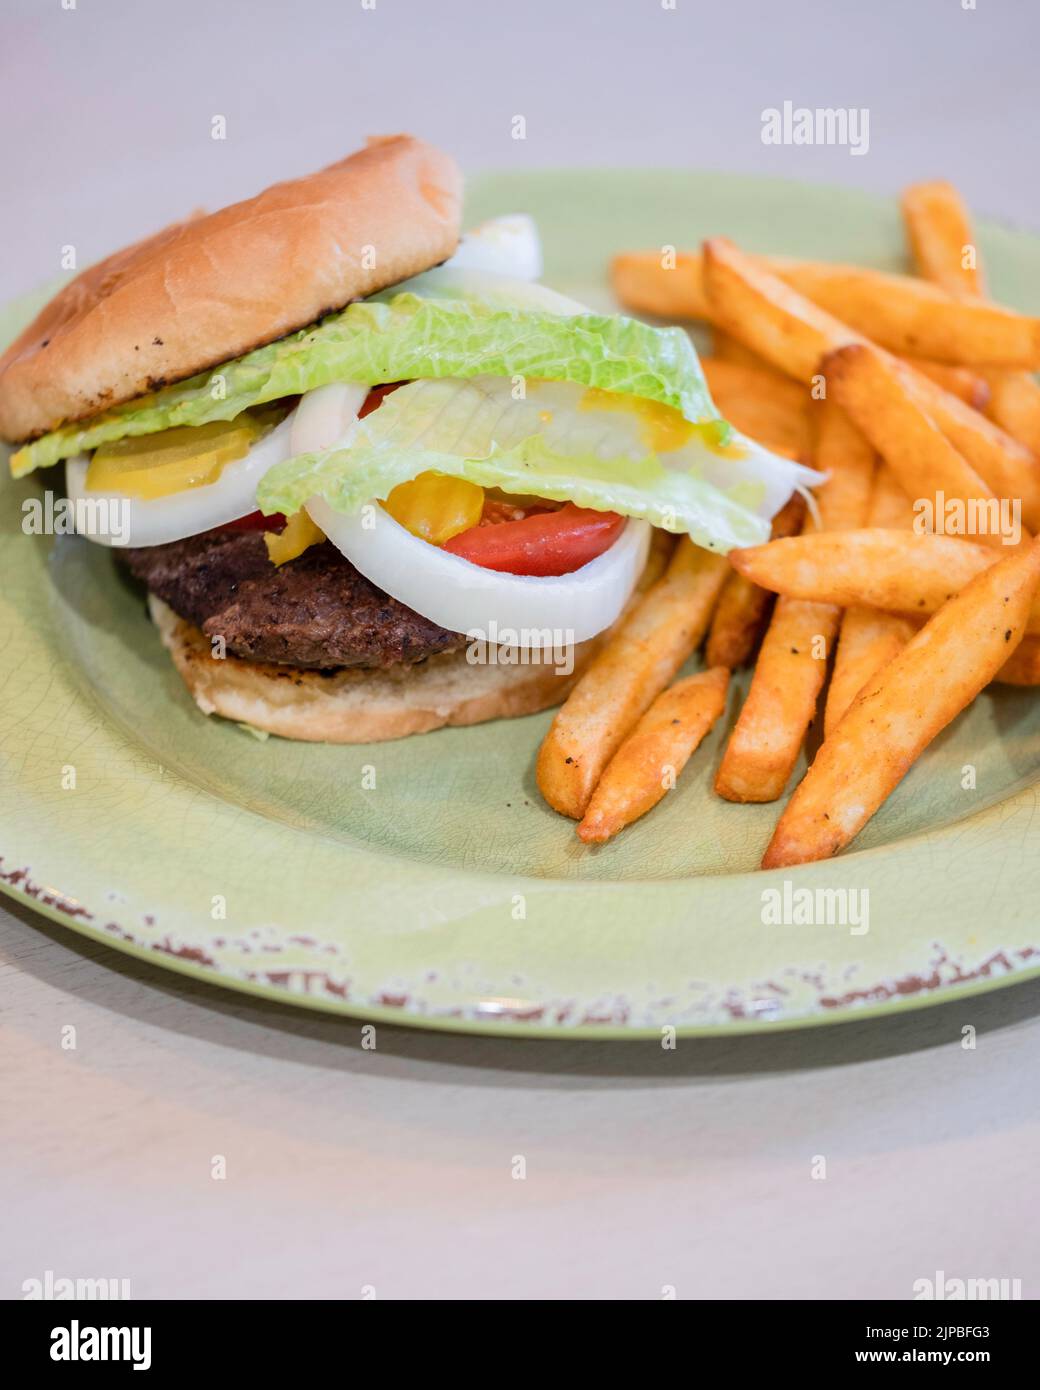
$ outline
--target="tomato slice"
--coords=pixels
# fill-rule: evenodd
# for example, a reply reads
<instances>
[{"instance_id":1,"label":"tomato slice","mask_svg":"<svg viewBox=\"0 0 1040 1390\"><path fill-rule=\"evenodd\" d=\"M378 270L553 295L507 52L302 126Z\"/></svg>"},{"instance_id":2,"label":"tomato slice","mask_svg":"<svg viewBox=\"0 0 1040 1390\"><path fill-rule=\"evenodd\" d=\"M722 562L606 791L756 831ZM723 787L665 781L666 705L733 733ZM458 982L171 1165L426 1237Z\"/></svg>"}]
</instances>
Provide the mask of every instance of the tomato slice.
<instances>
[{"instance_id":1,"label":"tomato slice","mask_svg":"<svg viewBox=\"0 0 1040 1390\"><path fill-rule=\"evenodd\" d=\"M393 382L372 387L358 413L358 418L363 419L380 405L387 395L395 390L406 382Z\"/></svg>"},{"instance_id":2,"label":"tomato slice","mask_svg":"<svg viewBox=\"0 0 1040 1390\"><path fill-rule=\"evenodd\" d=\"M601 512L568 503L557 511L535 513L521 520L476 526L453 537L441 548L488 569L521 575L557 576L573 572L607 550L618 537L626 519L615 512Z\"/></svg>"}]
</instances>

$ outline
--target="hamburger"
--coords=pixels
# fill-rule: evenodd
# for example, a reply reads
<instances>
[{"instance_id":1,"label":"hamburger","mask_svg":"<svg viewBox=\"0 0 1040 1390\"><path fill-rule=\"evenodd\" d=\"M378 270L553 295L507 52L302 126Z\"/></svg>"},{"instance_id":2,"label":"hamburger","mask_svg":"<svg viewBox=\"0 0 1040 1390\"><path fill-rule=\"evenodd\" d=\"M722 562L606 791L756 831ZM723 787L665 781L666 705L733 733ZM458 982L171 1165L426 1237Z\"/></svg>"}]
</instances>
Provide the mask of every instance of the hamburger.
<instances>
[{"instance_id":1,"label":"hamburger","mask_svg":"<svg viewBox=\"0 0 1040 1390\"><path fill-rule=\"evenodd\" d=\"M382 137L334 165L214 213L174 225L84 271L59 292L0 359L0 436L16 445L9 464L16 477L65 463L65 492L88 542L110 546L132 579L147 591L150 615L199 709L288 738L362 743L534 711L559 702L638 589L655 536L682 534L715 551L764 541L772 515L816 474L741 437L717 413L687 334L590 309L538 283L541 248L528 218L497 218L460 239L461 176L451 158L416 138Z\"/></svg>"}]
</instances>

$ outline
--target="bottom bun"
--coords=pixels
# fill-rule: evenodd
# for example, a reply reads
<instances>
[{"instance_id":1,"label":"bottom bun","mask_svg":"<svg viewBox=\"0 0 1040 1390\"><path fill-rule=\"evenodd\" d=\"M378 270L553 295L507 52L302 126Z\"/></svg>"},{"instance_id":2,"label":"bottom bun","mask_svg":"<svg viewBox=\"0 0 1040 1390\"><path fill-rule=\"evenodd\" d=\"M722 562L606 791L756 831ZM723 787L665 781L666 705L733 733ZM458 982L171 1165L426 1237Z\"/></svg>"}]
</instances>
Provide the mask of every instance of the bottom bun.
<instances>
[{"instance_id":1,"label":"bottom bun","mask_svg":"<svg viewBox=\"0 0 1040 1390\"><path fill-rule=\"evenodd\" d=\"M514 718L543 710L563 701L607 634L575 646L573 671L565 674L550 664L499 664L470 663L466 650L436 655L416 665L376 669L345 668L326 673L293 667L251 662L231 655L214 658L210 639L153 595L149 595L149 610L176 667L200 709L281 737L299 740L347 744L359 744L399 738L444 727L470 725L497 718Z\"/></svg>"}]
</instances>

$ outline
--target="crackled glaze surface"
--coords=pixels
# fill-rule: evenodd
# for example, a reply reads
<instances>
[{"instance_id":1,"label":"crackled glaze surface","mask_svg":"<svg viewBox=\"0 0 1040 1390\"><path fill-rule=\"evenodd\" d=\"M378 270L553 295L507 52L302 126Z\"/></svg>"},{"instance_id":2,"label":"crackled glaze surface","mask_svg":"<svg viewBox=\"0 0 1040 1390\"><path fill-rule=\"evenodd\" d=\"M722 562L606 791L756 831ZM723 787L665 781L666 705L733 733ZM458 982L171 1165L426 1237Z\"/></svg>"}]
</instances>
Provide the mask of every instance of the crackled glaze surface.
<instances>
[{"instance_id":1,"label":"crackled glaze surface","mask_svg":"<svg viewBox=\"0 0 1040 1390\"><path fill-rule=\"evenodd\" d=\"M777 808L729 806L709 793L726 719L659 809L608 847L587 850L536 795L532 763L547 715L353 750L264 741L198 715L169 666L139 602L98 546L21 535L18 504L48 480L2 484L0 543L0 758L0 885L70 927L178 970L315 1008L450 1028L633 1037L670 1025L687 1033L789 1026L917 1005L1019 979L1038 972L1036 779L1040 771L1040 702L1021 690L985 696L937 742L843 859L786 875L794 886L869 893L869 928L764 924L762 890L783 887L785 875L754 872ZM902 248L895 206L852 193L714 176L647 172L504 176L480 180L471 197L471 217L525 208L539 216L548 249L547 281L599 307L611 304L603 273L610 252L626 245L687 244L717 230L759 249L901 266ZM990 227L982 239L995 295L1040 310L1040 243ZM3 315L0 337L9 337L33 305L22 302ZM962 788L965 765L975 767L975 790Z\"/></svg>"}]
</instances>

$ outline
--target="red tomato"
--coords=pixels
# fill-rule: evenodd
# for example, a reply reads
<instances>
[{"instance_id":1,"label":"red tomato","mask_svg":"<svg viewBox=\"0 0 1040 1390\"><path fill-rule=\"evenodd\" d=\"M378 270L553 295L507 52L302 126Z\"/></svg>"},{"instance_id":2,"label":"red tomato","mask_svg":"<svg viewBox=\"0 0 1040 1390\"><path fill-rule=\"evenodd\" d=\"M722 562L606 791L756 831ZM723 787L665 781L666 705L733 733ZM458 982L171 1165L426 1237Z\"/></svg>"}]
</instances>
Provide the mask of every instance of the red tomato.
<instances>
[{"instance_id":1,"label":"red tomato","mask_svg":"<svg viewBox=\"0 0 1040 1390\"><path fill-rule=\"evenodd\" d=\"M358 418L363 419L381 404L386 395L397 389L397 387L405 383L404 382L389 383L372 387L361 408L358 413Z\"/></svg>"},{"instance_id":2,"label":"red tomato","mask_svg":"<svg viewBox=\"0 0 1040 1390\"><path fill-rule=\"evenodd\" d=\"M557 576L573 572L601 554L616 540L626 520L617 513L580 508L568 502L561 510L533 514L522 520L477 526L455 536L442 547L446 551L493 570L522 575Z\"/></svg>"}]
</instances>

